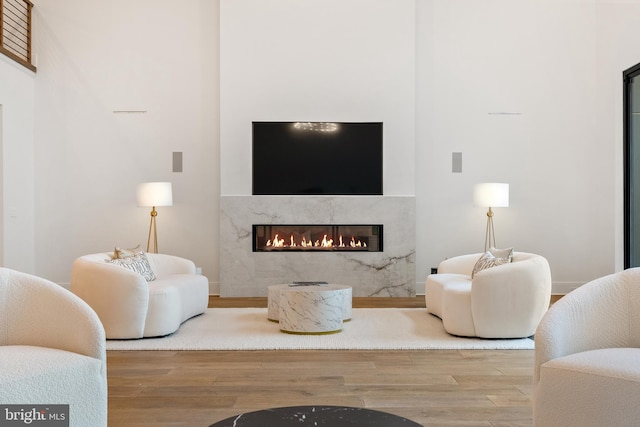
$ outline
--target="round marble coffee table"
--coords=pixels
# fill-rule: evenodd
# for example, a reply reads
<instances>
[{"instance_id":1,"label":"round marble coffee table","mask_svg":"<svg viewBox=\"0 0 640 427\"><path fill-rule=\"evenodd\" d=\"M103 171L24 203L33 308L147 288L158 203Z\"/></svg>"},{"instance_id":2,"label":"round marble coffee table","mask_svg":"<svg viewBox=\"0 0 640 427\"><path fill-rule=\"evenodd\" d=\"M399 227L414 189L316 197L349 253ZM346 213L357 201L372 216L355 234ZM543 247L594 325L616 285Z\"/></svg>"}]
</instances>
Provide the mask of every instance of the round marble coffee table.
<instances>
[{"instance_id":1,"label":"round marble coffee table","mask_svg":"<svg viewBox=\"0 0 640 427\"><path fill-rule=\"evenodd\" d=\"M379 411L362 408L331 406L298 406L296 407L288 407L268 409L236 415L211 425L210 427L272 427L317 426L390 427L421 427L420 424L399 416Z\"/></svg>"},{"instance_id":2,"label":"round marble coffee table","mask_svg":"<svg viewBox=\"0 0 640 427\"><path fill-rule=\"evenodd\" d=\"M343 321L350 319L352 310L352 290L349 286L329 284L303 285L296 285L283 284L268 286L268 316L269 320L280 322L280 328L282 332L302 334L321 334L341 332Z\"/></svg>"}]
</instances>

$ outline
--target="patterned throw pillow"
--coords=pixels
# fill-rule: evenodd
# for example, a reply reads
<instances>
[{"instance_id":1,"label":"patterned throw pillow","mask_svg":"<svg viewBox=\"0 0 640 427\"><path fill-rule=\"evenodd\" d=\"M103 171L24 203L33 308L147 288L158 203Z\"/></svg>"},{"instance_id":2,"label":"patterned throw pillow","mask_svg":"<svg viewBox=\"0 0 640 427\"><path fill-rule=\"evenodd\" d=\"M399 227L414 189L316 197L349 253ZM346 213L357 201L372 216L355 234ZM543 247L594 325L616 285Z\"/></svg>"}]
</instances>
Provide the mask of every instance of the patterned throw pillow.
<instances>
[{"instance_id":1,"label":"patterned throw pillow","mask_svg":"<svg viewBox=\"0 0 640 427\"><path fill-rule=\"evenodd\" d=\"M115 264L128 269L142 275L148 282L156 280L156 277L150 265L147 257L144 252L140 251L131 256L126 257L112 260L107 260L107 262Z\"/></svg>"},{"instance_id":2,"label":"patterned throw pillow","mask_svg":"<svg viewBox=\"0 0 640 427\"><path fill-rule=\"evenodd\" d=\"M481 256L474 266L473 271L471 277L473 278L475 274L482 270L493 267L509 263L512 261L513 253L513 248L501 249L492 248Z\"/></svg>"}]
</instances>

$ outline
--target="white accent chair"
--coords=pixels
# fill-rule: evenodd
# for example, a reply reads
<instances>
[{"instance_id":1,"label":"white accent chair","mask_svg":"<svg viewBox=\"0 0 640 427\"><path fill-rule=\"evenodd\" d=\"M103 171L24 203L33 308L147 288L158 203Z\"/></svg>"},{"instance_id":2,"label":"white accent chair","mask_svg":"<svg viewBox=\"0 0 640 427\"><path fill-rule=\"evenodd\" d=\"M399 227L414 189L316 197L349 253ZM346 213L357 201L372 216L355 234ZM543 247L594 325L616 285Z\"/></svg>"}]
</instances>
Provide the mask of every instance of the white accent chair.
<instances>
[{"instance_id":1,"label":"white accent chair","mask_svg":"<svg viewBox=\"0 0 640 427\"><path fill-rule=\"evenodd\" d=\"M149 282L140 274L109 262L111 253L98 253L79 257L73 263L71 275L71 290L90 305L97 313L104 326L107 339L129 339L164 336L175 332L183 322L204 312L208 306L209 290L208 279L204 276L196 274L196 266L191 260L166 254L146 253L150 266L157 279Z\"/></svg>"},{"instance_id":2,"label":"white accent chair","mask_svg":"<svg viewBox=\"0 0 640 427\"><path fill-rule=\"evenodd\" d=\"M70 426L79 427L93 426L100 427L107 426L106 344L104 330L95 312L79 298L64 288L45 279L5 268L0 269L0 403L26 405L25 411L31 408L27 405L68 404Z\"/></svg>"},{"instance_id":3,"label":"white accent chair","mask_svg":"<svg viewBox=\"0 0 640 427\"><path fill-rule=\"evenodd\" d=\"M640 268L634 268L594 280L572 291L553 304L540 323L535 335L535 358L533 388L533 405L534 425L540 427L564 427L639 426L640 419Z\"/></svg>"},{"instance_id":4,"label":"white accent chair","mask_svg":"<svg viewBox=\"0 0 640 427\"><path fill-rule=\"evenodd\" d=\"M478 253L453 257L441 262L438 267L438 273L429 275L425 283L425 300L428 311L442 319L445 330L452 335L487 338L520 338L532 336L540 320L549 306L552 285L549 265L546 259L539 255L521 252L514 252L512 262L482 270L471 277L474 266L482 254Z\"/></svg>"}]
</instances>

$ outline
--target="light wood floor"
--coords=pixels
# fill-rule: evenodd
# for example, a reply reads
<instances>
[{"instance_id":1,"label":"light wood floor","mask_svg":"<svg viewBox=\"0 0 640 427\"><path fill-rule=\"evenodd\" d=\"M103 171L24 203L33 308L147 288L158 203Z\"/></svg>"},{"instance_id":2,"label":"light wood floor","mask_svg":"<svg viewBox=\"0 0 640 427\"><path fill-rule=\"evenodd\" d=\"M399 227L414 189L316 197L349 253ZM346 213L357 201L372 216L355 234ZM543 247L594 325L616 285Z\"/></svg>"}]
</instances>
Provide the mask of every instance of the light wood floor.
<instances>
[{"instance_id":1,"label":"light wood floor","mask_svg":"<svg viewBox=\"0 0 640 427\"><path fill-rule=\"evenodd\" d=\"M532 426L531 397L533 350L495 351L468 350L462 351L310 351L109 351L107 356L109 392L109 426L206 426L237 414L272 407L307 405L339 405L370 408L400 415L426 426ZM353 307L424 307L424 297L410 298L354 298ZM212 297L209 307L266 307L266 298L220 298Z\"/></svg>"}]
</instances>

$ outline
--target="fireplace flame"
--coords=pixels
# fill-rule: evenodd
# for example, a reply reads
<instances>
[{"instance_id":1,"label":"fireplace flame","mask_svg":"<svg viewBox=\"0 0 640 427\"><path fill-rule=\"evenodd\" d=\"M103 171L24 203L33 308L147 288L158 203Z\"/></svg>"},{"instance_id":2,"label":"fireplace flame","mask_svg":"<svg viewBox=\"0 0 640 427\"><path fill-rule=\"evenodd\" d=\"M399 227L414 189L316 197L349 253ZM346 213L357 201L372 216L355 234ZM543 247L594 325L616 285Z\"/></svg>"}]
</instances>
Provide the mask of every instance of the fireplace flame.
<instances>
[{"instance_id":1,"label":"fireplace flame","mask_svg":"<svg viewBox=\"0 0 640 427\"><path fill-rule=\"evenodd\" d=\"M276 234L272 239L267 240L266 245L267 248L294 248L298 247L309 248L315 247L316 248L324 248L328 249L335 248L346 248L347 246L344 242L343 236L339 235L338 243L334 245L334 240L324 233L322 240L317 240L314 242L307 240L305 236L302 236L299 244L295 239L295 237L292 233L289 237L289 243L285 244L285 239ZM361 242L360 240L356 240L354 236L352 236L348 244L348 247L355 248L366 248L367 246L366 242Z\"/></svg>"},{"instance_id":2,"label":"fireplace flame","mask_svg":"<svg viewBox=\"0 0 640 427\"><path fill-rule=\"evenodd\" d=\"M283 239L279 239L279 235L277 233L274 237L273 242L272 240L268 240L266 244L267 247L273 247L280 248L285 247L284 242L286 241Z\"/></svg>"},{"instance_id":3,"label":"fireplace flame","mask_svg":"<svg viewBox=\"0 0 640 427\"><path fill-rule=\"evenodd\" d=\"M322 224L315 225L295 224L254 225L254 237L253 248L254 252L270 251L279 252L283 251L300 252L368 252L373 251L377 252L382 250L382 225L344 225Z\"/></svg>"}]
</instances>

